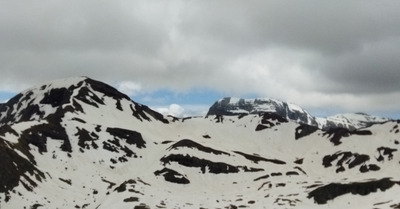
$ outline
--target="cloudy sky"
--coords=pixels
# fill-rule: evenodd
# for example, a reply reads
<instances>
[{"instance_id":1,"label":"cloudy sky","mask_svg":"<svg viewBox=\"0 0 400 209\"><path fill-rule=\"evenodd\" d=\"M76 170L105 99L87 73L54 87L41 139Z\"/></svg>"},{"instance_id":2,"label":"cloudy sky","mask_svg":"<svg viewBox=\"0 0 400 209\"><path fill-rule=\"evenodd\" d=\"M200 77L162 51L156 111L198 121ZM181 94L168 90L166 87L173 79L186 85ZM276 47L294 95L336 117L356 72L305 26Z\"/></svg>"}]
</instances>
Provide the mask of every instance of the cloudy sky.
<instances>
[{"instance_id":1,"label":"cloudy sky","mask_svg":"<svg viewBox=\"0 0 400 209\"><path fill-rule=\"evenodd\" d=\"M178 115L204 112L215 100L225 96L246 97L270 97L298 104L315 115L326 115L342 112L365 112L400 118L400 1L372 1L368 0L342 1L297 0L293 1L272 0L264 1L217 1L209 0L146 1L56 0L35 1L21 0L1 0L0 8L0 101L5 101L18 92L32 86L60 78L84 75L110 84L129 95L135 100L165 112L171 112Z\"/></svg>"}]
</instances>

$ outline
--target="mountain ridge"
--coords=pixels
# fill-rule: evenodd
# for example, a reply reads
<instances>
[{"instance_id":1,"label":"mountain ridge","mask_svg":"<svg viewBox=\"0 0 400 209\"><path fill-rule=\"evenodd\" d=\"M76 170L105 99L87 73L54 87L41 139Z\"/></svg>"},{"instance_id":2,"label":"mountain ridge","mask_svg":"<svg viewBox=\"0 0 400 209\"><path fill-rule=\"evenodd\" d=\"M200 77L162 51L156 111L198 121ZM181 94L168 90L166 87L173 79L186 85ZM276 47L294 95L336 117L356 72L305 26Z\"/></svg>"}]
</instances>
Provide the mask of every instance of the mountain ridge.
<instances>
[{"instance_id":1,"label":"mountain ridge","mask_svg":"<svg viewBox=\"0 0 400 209\"><path fill-rule=\"evenodd\" d=\"M397 208L400 204L398 194L400 187L399 153L400 145L400 121L390 121L357 130L341 128L322 130L307 124L300 124L273 112L259 112L255 114L233 115L210 115L206 117L179 118L165 117L144 105L137 103L107 84L86 78L59 80L28 89L7 102L0 110L0 208L170 208L358 208L361 202L366 207Z\"/></svg>"}]
</instances>

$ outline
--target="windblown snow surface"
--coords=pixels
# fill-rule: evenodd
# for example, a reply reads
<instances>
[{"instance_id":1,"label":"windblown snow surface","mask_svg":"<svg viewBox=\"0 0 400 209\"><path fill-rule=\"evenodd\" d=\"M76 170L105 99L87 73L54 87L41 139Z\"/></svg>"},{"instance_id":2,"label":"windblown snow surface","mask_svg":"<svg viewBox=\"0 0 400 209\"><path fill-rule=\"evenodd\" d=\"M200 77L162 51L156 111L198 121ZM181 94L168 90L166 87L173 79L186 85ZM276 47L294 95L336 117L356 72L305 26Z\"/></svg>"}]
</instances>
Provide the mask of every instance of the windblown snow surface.
<instances>
[{"instance_id":1,"label":"windblown snow surface","mask_svg":"<svg viewBox=\"0 0 400 209\"><path fill-rule=\"evenodd\" d=\"M400 157L398 153L400 146L399 121L389 121L364 128L352 130L341 128L322 130L316 126L301 124L283 117L273 112L260 112L256 114L232 115L209 114L205 117L177 118L170 116L166 117L141 104L136 103L106 84L83 77L60 80L24 91L0 107L0 208L162 208L360 208L400 208Z\"/></svg>"}]
</instances>

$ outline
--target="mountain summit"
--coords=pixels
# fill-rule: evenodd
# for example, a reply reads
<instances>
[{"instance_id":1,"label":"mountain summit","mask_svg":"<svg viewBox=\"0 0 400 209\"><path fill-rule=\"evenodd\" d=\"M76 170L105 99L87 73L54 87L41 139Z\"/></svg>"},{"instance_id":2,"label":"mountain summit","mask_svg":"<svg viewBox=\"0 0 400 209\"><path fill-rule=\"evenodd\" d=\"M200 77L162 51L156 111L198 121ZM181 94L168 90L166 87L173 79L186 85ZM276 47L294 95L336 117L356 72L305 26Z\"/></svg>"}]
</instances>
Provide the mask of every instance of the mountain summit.
<instances>
[{"instance_id":1,"label":"mountain summit","mask_svg":"<svg viewBox=\"0 0 400 209\"><path fill-rule=\"evenodd\" d=\"M61 79L53 82L29 89L15 96L0 107L0 125L10 124L14 123L27 121L49 119L58 119L68 112L87 114L81 104L90 107L89 109L96 108L100 110L114 107L121 112L129 112L139 119L151 120L150 118L167 122L162 115L145 106L132 101L129 97L106 84L86 77L73 77L75 78ZM130 103L125 105L125 103Z\"/></svg>"},{"instance_id":2,"label":"mountain summit","mask_svg":"<svg viewBox=\"0 0 400 209\"><path fill-rule=\"evenodd\" d=\"M184 118L166 117L142 104L137 103L107 84L84 77L56 80L22 92L0 106L0 208L84 208L91 209L116 208L346 208L399 208L400 174L399 164L400 160L400 121L388 121L353 130L342 127L323 130L311 122L313 117L297 106L273 100L258 100L223 99L211 109L207 117ZM345 115L334 119L343 120L357 117ZM370 116L356 114L362 118Z\"/></svg>"}]
</instances>

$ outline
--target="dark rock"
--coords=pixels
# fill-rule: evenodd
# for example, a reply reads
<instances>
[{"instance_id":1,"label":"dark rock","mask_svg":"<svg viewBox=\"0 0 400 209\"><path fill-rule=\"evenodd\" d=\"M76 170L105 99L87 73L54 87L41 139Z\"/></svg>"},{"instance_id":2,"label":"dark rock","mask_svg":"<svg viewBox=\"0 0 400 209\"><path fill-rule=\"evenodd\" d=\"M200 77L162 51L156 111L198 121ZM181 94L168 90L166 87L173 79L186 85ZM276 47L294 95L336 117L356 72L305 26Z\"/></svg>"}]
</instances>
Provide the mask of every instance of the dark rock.
<instances>
[{"instance_id":1,"label":"dark rock","mask_svg":"<svg viewBox=\"0 0 400 209\"><path fill-rule=\"evenodd\" d=\"M250 168L246 166L238 166L238 168L242 168L244 170L242 171L249 172L257 172L264 171L264 169L260 168L254 168L250 167Z\"/></svg>"},{"instance_id":2,"label":"dark rock","mask_svg":"<svg viewBox=\"0 0 400 209\"><path fill-rule=\"evenodd\" d=\"M63 151L71 152L72 151L71 146L68 135L66 133L65 129L61 126L59 124L53 125L55 124L38 124L40 125L35 125L23 131L20 138L20 142L27 147L29 143L35 146L39 149L39 152L47 152L47 138L55 139L64 141L61 147Z\"/></svg>"},{"instance_id":3,"label":"dark rock","mask_svg":"<svg viewBox=\"0 0 400 209\"><path fill-rule=\"evenodd\" d=\"M116 162L118 161L112 158L109 160L114 164L118 163Z\"/></svg>"},{"instance_id":4,"label":"dark rock","mask_svg":"<svg viewBox=\"0 0 400 209\"><path fill-rule=\"evenodd\" d=\"M82 119L75 117L74 117L70 120L74 120L77 121L81 123L85 123L84 124L87 122Z\"/></svg>"},{"instance_id":5,"label":"dark rock","mask_svg":"<svg viewBox=\"0 0 400 209\"><path fill-rule=\"evenodd\" d=\"M264 124L268 124L272 122L278 123L276 122L283 123L287 123L288 121L287 119L276 113L270 112L264 112L266 113L262 113L258 114L262 117L261 123Z\"/></svg>"},{"instance_id":6,"label":"dark rock","mask_svg":"<svg viewBox=\"0 0 400 209\"><path fill-rule=\"evenodd\" d=\"M280 160L274 159L269 159L254 155L247 154L242 152L236 151L233 152L243 156L244 157L249 160L253 161L254 163L258 163L260 161L268 162L276 164L286 164L286 162Z\"/></svg>"},{"instance_id":7,"label":"dark rock","mask_svg":"<svg viewBox=\"0 0 400 209\"><path fill-rule=\"evenodd\" d=\"M110 185L106 188L109 189L110 189L116 185L115 183L102 178L101 180L104 182L109 184Z\"/></svg>"},{"instance_id":8,"label":"dark rock","mask_svg":"<svg viewBox=\"0 0 400 209\"><path fill-rule=\"evenodd\" d=\"M274 177L278 176L282 176L282 173L280 172L275 172L270 174L272 175L270 176Z\"/></svg>"},{"instance_id":9,"label":"dark rock","mask_svg":"<svg viewBox=\"0 0 400 209\"><path fill-rule=\"evenodd\" d=\"M239 168L225 163L219 162L213 162L209 160L202 159L195 157L187 155L176 154L172 154L165 157L164 157L160 160L165 166L165 164L169 164L171 162L176 162L180 164L181 165L189 167L197 167L201 169L202 173L206 173L206 167L210 173L218 174L223 173L237 173L239 172Z\"/></svg>"},{"instance_id":10,"label":"dark rock","mask_svg":"<svg viewBox=\"0 0 400 209\"><path fill-rule=\"evenodd\" d=\"M334 145L338 145L342 143L340 140L344 137L348 137L352 135L372 135L372 132L368 130L354 130L350 131L349 129L343 128L335 128L327 130L323 133L323 136L328 135L328 138L330 138L330 140Z\"/></svg>"},{"instance_id":11,"label":"dark rock","mask_svg":"<svg viewBox=\"0 0 400 209\"><path fill-rule=\"evenodd\" d=\"M2 125L4 126L0 126L0 134L1 136L5 136L6 133L9 133L14 135L15 136L19 136L19 134L9 125Z\"/></svg>"},{"instance_id":12,"label":"dark rock","mask_svg":"<svg viewBox=\"0 0 400 209\"><path fill-rule=\"evenodd\" d=\"M182 117L182 122L186 122L184 121L189 120L193 118L194 117L184 117L183 119Z\"/></svg>"},{"instance_id":13,"label":"dark rock","mask_svg":"<svg viewBox=\"0 0 400 209\"><path fill-rule=\"evenodd\" d=\"M240 119L250 114L246 113L241 113L238 115L238 119Z\"/></svg>"},{"instance_id":14,"label":"dark rock","mask_svg":"<svg viewBox=\"0 0 400 209\"><path fill-rule=\"evenodd\" d=\"M72 183L71 179L67 179L59 178L59 180L67 184L72 185Z\"/></svg>"},{"instance_id":15,"label":"dark rock","mask_svg":"<svg viewBox=\"0 0 400 209\"><path fill-rule=\"evenodd\" d=\"M103 93L104 95L112 98L116 100L127 99L125 100L130 100L130 98L126 95L118 91L118 90L111 86L105 83L88 78L87 79L86 77L85 82L89 83L93 90Z\"/></svg>"},{"instance_id":16,"label":"dark rock","mask_svg":"<svg viewBox=\"0 0 400 209\"><path fill-rule=\"evenodd\" d=\"M126 186L127 182L122 183L120 186L119 186L114 189L114 191L116 191L120 193L121 192L127 191L126 190Z\"/></svg>"},{"instance_id":17,"label":"dark rock","mask_svg":"<svg viewBox=\"0 0 400 209\"><path fill-rule=\"evenodd\" d=\"M300 175L299 174L299 173L295 171L288 171L290 172L286 172L286 176Z\"/></svg>"},{"instance_id":18,"label":"dark rock","mask_svg":"<svg viewBox=\"0 0 400 209\"><path fill-rule=\"evenodd\" d=\"M393 158L393 152L396 152L397 150L397 149L386 147L380 147L378 148L377 149L377 150L379 154L379 156L377 160L380 161L384 160L384 159L385 154L388 158L388 160L392 160Z\"/></svg>"},{"instance_id":19,"label":"dark rock","mask_svg":"<svg viewBox=\"0 0 400 209\"><path fill-rule=\"evenodd\" d=\"M351 134L358 135L372 135L372 132L369 130L355 130L351 132Z\"/></svg>"},{"instance_id":20,"label":"dark rock","mask_svg":"<svg viewBox=\"0 0 400 209\"><path fill-rule=\"evenodd\" d=\"M298 159L294 161L295 164L299 164L299 165L303 164L303 162L304 158L300 158L302 159Z\"/></svg>"},{"instance_id":21,"label":"dark rock","mask_svg":"<svg viewBox=\"0 0 400 209\"><path fill-rule=\"evenodd\" d=\"M119 153L118 148L115 146L106 141L103 141L103 149L106 150L111 151L109 152L114 152Z\"/></svg>"},{"instance_id":22,"label":"dark rock","mask_svg":"<svg viewBox=\"0 0 400 209\"><path fill-rule=\"evenodd\" d=\"M7 193L11 191L14 187L18 186L19 182L23 183L22 182L21 178L24 178L25 182L26 182L32 185L23 185L29 188L36 187L36 183L30 179L28 175L32 176L39 181L46 178L45 177L44 173L39 170L35 167L35 162L32 156L28 155L29 160L19 155L16 151L17 149L23 153L27 153L27 150L20 150L23 149L28 149L25 147L16 147L10 146L7 141L0 137L0 193Z\"/></svg>"},{"instance_id":23,"label":"dark rock","mask_svg":"<svg viewBox=\"0 0 400 209\"><path fill-rule=\"evenodd\" d=\"M174 149L175 150L182 147L183 148L194 148L200 151L217 155L222 155L220 154L229 155L227 156L231 155L229 153L217 150L207 147L188 139L184 139L175 143L167 149L170 150Z\"/></svg>"},{"instance_id":24,"label":"dark rock","mask_svg":"<svg viewBox=\"0 0 400 209\"><path fill-rule=\"evenodd\" d=\"M142 121L144 120L151 121L151 120L146 114L146 113L153 117L153 118L166 124L167 124L170 122L166 119L165 119L163 115L150 109L148 106L138 104L134 102L133 101L133 105L131 103L130 107L133 116ZM132 106L134 105L134 107Z\"/></svg>"},{"instance_id":25,"label":"dark rock","mask_svg":"<svg viewBox=\"0 0 400 209\"><path fill-rule=\"evenodd\" d=\"M368 166L364 164L365 165L360 166L359 172L360 171L361 173L365 173L369 171L369 170Z\"/></svg>"},{"instance_id":26,"label":"dark rock","mask_svg":"<svg viewBox=\"0 0 400 209\"><path fill-rule=\"evenodd\" d=\"M99 137L97 135L91 134L87 130L83 128L81 129L77 128L78 130L78 132L74 135L79 137L78 145L82 148L86 149L90 149L90 145L93 145L93 142L95 145L95 141L98 140Z\"/></svg>"},{"instance_id":27,"label":"dark rock","mask_svg":"<svg viewBox=\"0 0 400 209\"><path fill-rule=\"evenodd\" d=\"M214 119L215 121L216 119L216 123L223 123L224 117L221 115L216 115Z\"/></svg>"},{"instance_id":28,"label":"dark rock","mask_svg":"<svg viewBox=\"0 0 400 209\"><path fill-rule=\"evenodd\" d=\"M146 142L143 140L142 135L138 132L130 130L119 128L112 128L110 127L105 130L115 137L122 138L120 139L125 139L127 143L132 145L135 144L137 148L145 148L146 146L145 147Z\"/></svg>"},{"instance_id":29,"label":"dark rock","mask_svg":"<svg viewBox=\"0 0 400 209\"><path fill-rule=\"evenodd\" d=\"M328 167L332 166L332 162L336 160L337 160L336 166L337 168L336 173L345 171L344 164L347 164L349 169L351 169L357 166L361 166L361 165L366 163L370 158L368 155L355 153L349 152L337 152L337 153L330 155L325 155L323 159L323 163L324 167ZM360 168L360 171L366 169L364 168Z\"/></svg>"},{"instance_id":30,"label":"dark rock","mask_svg":"<svg viewBox=\"0 0 400 209\"><path fill-rule=\"evenodd\" d=\"M83 102L94 107L98 108L100 104L101 105L105 105L105 104L101 98L100 98L95 94L86 86L81 86L83 87L80 87L78 94L74 96L74 98Z\"/></svg>"},{"instance_id":31,"label":"dark rock","mask_svg":"<svg viewBox=\"0 0 400 209\"><path fill-rule=\"evenodd\" d=\"M153 173L157 176L162 175L166 181L174 183L183 184L189 184L190 182L185 176L171 169L167 168L162 168L164 169L156 171Z\"/></svg>"},{"instance_id":32,"label":"dark rock","mask_svg":"<svg viewBox=\"0 0 400 209\"><path fill-rule=\"evenodd\" d=\"M161 144L168 144L174 142L172 141L169 140L161 142Z\"/></svg>"},{"instance_id":33,"label":"dark rock","mask_svg":"<svg viewBox=\"0 0 400 209\"><path fill-rule=\"evenodd\" d=\"M43 205L38 203L35 204L30 207L30 209L36 209L40 207L43 207Z\"/></svg>"},{"instance_id":34,"label":"dark rock","mask_svg":"<svg viewBox=\"0 0 400 209\"><path fill-rule=\"evenodd\" d=\"M342 143L341 141L340 141L342 137L347 137L351 135L350 131L348 129L344 128L336 128L328 130L323 133L323 136L328 135L328 138L330 138L330 140L334 145L338 145Z\"/></svg>"},{"instance_id":35,"label":"dark rock","mask_svg":"<svg viewBox=\"0 0 400 209\"><path fill-rule=\"evenodd\" d=\"M40 102L40 104L49 104L53 107L57 107L68 102L72 93L73 92L66 88L53 88L55 89L50 89L50 91L45 93L44 96L44 97Z\"/></svg>"},{"instance_id":36,"label":"dark rock","mask_svg":"<svg viewBox=\"0 0 400 209\"><path fill-rule=\"evenodd\" d=\"M226 206L226 209L235 209L239 208L235 205L230 204L227 208Z\"/></svg>"},{"instance_id":37,"label":"dark rock","mask_svg":"<svg viewBox=\"0 0 400 209\"><path fill-rule=\"evenodd\" d=\"M303 173L305 175L307 175L307 173L301 168L297 166L293 168L296 169Z\"/></svg>"},{"instance_id":38,"label":"dark rock","mask_svg":"<svg viewBox=\"0 0 400 209\"><path fill-rule=\"evenodd\" d=\"M27 121L28 121L32 120L33 116L37 115L40 119L41 118L44 116L44 112L41 111L39 107L39 105L35 104L30 104L24 109L23 109L19 112L20 118L18 122Z\"/></svg>"},{"instance_id":39,"label":"dark rock","mask_svg":"<svg viewBox=\"0 0 400 209\"><path fill-rule=\"evenodd\" d=\"M263 179L266 179L270 177L270 175L268 174L261 176L253 180L256 181Z\"/></svg>"},{"instance_id":40,"label":"dark rock","mask_svg":"<svg viewBox=\"0 0 400 209\"><path fill-rule=\"evenodd\" d=\"M124 147L121 147L121 150L126 153L124 154L128 157L132 157L136 158L137 157L136 154L137 153L135 153L130 149L126 146L122 146Z\"/></svg>"},{"instance_id":41,"label":"dark rock","mask_svg":"<svg viewBox=\"0 0 400 209\"><path fill-rule=\"evenodd\" d=\"M142 203L142 204L135 206L134 209L150 209L150 207L145 204Z\"/></svg>"},{"instance_id":42,"label":"dark rock","mask_svg":"<svg viewBox=\"0 0 400 209\"><path fill-rule=\"evenodd\" d=\"M384 191L390 188L394 185L400 183L391 180L388 178L383 178L383 179L364 182L357 182L345 184L337 183L331 183L327 185L322 186L309 192L308 198L313 198L317 204L326 204L330 200L332 200L339 196L345 195L350 193L354 195L356 194L365 196L373 192L377 192L378 188L379 190Z\"/></svg>"},{"instance_id":43,"label":"dark rock","mask_svg":"<svg viewBox=\"0 0 400 209\"><path fill-rule=\"evenodd\" d=\"M259 131L270 128L276 125L272 124L274 123L270 123L269 126L264 125L260 124L258 124L255 130L255 131Z\"/></svg>"},{"instance_id":44,"label":"dark rock","mask_svg":"<svg viewBox=\"0 0 400 209\"><path fill-rule=\"evenodd\" d=\"M139 198L137 197L130 197L123 200L125 202L138 202L139 200Z\"/></svg>"},{"instance_id":45,"label":"dark rock","mask_svg":"<svg viewBox=\"0 0 400 209\"><path fill-rule=\"evenodd\" d=\"M306 124L302 124L296 128L295 131L295 138L296 140L309 135L317 131L319 128L315 126L311 126Z\"/></svg>"},{"instance_id":46,"label":"dark rock","mask_svg":"<svg viewBox=\"0 0 400 209\"><path fill-rule=\"evenodd\" d=\"M380 169L380 167L374 164L371 164L368 166L369 170L374 171L379 171Z\"/></svg>"}]
</instances>

